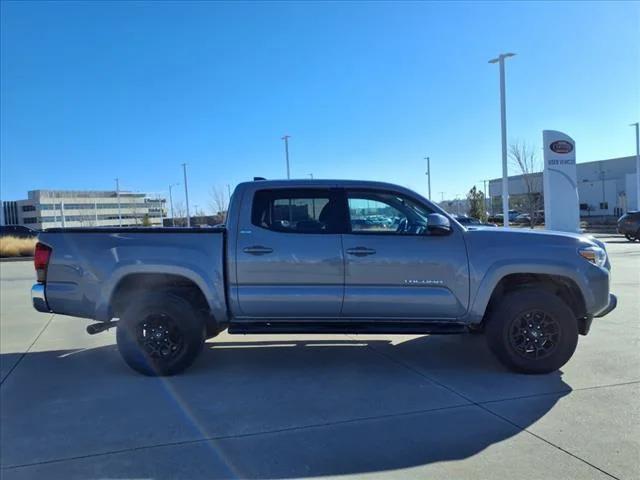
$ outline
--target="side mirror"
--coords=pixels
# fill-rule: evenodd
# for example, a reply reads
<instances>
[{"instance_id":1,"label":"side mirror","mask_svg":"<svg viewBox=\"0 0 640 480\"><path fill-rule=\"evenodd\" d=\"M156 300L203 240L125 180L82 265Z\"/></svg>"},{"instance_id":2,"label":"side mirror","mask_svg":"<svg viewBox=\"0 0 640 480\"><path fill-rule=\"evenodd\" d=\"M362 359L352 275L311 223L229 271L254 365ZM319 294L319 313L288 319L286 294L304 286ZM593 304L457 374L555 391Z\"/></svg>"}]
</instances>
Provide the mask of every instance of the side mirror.
<instances>
[{"instance_id":1,"label":"side mirror","mask_svg":"<svg viewBox=\"0 0 640 480\"><path fill-rule=\"evenodd\" d=\"M429 235L439 236L446 235L450 234L452 230L449 219L443 215L436 213L432 213L427 216L427 231Z\"/></svg>"}]
</instances>

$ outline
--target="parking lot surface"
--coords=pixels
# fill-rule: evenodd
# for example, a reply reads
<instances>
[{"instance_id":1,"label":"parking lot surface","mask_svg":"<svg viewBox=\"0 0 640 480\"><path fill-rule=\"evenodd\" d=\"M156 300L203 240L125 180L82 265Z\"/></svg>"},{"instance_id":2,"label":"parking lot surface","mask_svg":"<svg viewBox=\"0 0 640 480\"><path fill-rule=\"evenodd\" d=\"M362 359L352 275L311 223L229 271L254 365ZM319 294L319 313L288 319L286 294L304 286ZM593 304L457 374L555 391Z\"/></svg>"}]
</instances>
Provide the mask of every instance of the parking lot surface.
<instances>
[{"instance_id":1,"label":"parking lot surface","mask_svg":"<svg viewBox=\"0 0 640 480\"><path fill-rule=\"evenodd\" d=\"M640 246L613 235L605 238L613 266L612 291L619 296L618 308L606 318L595 319L590 335L581 338L575 356L560 372L541 376L519 375L505 370L488 352L482 335L428 336L296 335L222 335L209 341L197 363L183 375L164 379L143 377L129 370L118 355L113 331L89 337L85 332L86 320L38 313L32 309L28 292L35 278L31 262L0 263L0 465L2 478L307 478L333 476L360 478L504 478L541 479L640 478Z\"/></svg>"}]
</instances>

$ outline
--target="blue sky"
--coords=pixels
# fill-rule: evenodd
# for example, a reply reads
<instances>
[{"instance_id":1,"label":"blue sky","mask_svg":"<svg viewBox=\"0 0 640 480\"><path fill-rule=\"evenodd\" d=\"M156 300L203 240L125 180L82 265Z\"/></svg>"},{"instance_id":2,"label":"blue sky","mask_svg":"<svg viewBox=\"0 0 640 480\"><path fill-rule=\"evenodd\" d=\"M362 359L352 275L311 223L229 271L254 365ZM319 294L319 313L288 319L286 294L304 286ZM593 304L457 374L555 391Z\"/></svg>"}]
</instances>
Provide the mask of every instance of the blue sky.
<instances>
[{"instance_id":1,"label":"blue sky","mask_svg":"<svg viewBox=\"0 0 640 480\"><path fill-rule=\"evenodd\" d=\"M232 185L255 176L282 178L286 175L281 135L290 134L292 177L377 179L402 184L426 194L424 155L431 156L433 199L464 193L477 181L501 175L498 68L486 62L500 52L513 51L519 55L507 61L508 136L540 146L542 129L560 129L575 137L578 162L635 154L633 129L627 125L640 119L640 2L462 3L304 2L260 3L1 2L0 114L1 198L22 199L30 188L113 189L116 176L125 190L165 192L169 183L182 181L181 162L188 162L191 204L209 208L209 187Z\"/></svg>"}]
</instances>

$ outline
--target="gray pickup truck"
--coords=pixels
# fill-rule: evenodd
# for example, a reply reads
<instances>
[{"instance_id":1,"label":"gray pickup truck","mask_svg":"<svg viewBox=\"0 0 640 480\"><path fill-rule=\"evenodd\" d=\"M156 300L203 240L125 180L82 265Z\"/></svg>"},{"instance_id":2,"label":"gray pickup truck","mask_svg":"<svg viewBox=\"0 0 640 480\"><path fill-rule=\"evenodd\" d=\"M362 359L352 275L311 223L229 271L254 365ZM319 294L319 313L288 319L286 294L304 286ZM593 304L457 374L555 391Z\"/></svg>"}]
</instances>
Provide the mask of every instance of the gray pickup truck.
<instances>
[{"instance_id":1,"label":"gray pickup truck","mask_svg":"<svg viewBox=\"0 0 640 480\"><path fill-rule=\"evenodd\" d=\"M609 261L603 243L581 235L556 232L462 226L439 207L408 189L385 183L357 181L266 181L259 179L238 185L232 197L225 228L108 228L50 229L40 234L34 258L38 282L31 291L36 310L98 320L86 328L91 335L116 326L118 348L129 367L148 375L170 375L183 371L196 359L206 340L226 329L231 333L343 333L390 334L485 333L490 348L505 365L520 372L539 373L554 371L569 361L577 345L578 335L588 333L593 318L604 316L616 307L616 297L609 292Z\"/></svg>"}]
</instances>

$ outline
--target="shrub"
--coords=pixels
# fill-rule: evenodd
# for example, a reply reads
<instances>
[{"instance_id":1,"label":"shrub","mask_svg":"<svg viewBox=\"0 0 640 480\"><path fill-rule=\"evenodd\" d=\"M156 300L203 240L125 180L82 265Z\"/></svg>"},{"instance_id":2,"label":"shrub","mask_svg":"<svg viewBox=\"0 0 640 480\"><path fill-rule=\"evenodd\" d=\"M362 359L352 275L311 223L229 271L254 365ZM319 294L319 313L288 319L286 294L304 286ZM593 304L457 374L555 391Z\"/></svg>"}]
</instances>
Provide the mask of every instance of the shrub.
<instances>
[{"instance_id":1,"label":"shrub","mask_svg":"<svg viewBox=\"0 0 640 480\"><path fill-rule=\"evenodd\" d=\"M37 238L19 238L11 236L0 237L0 257L10 257L29 256L33 256L35 245L37 242Z\"/></svg>"}]
</instances>

